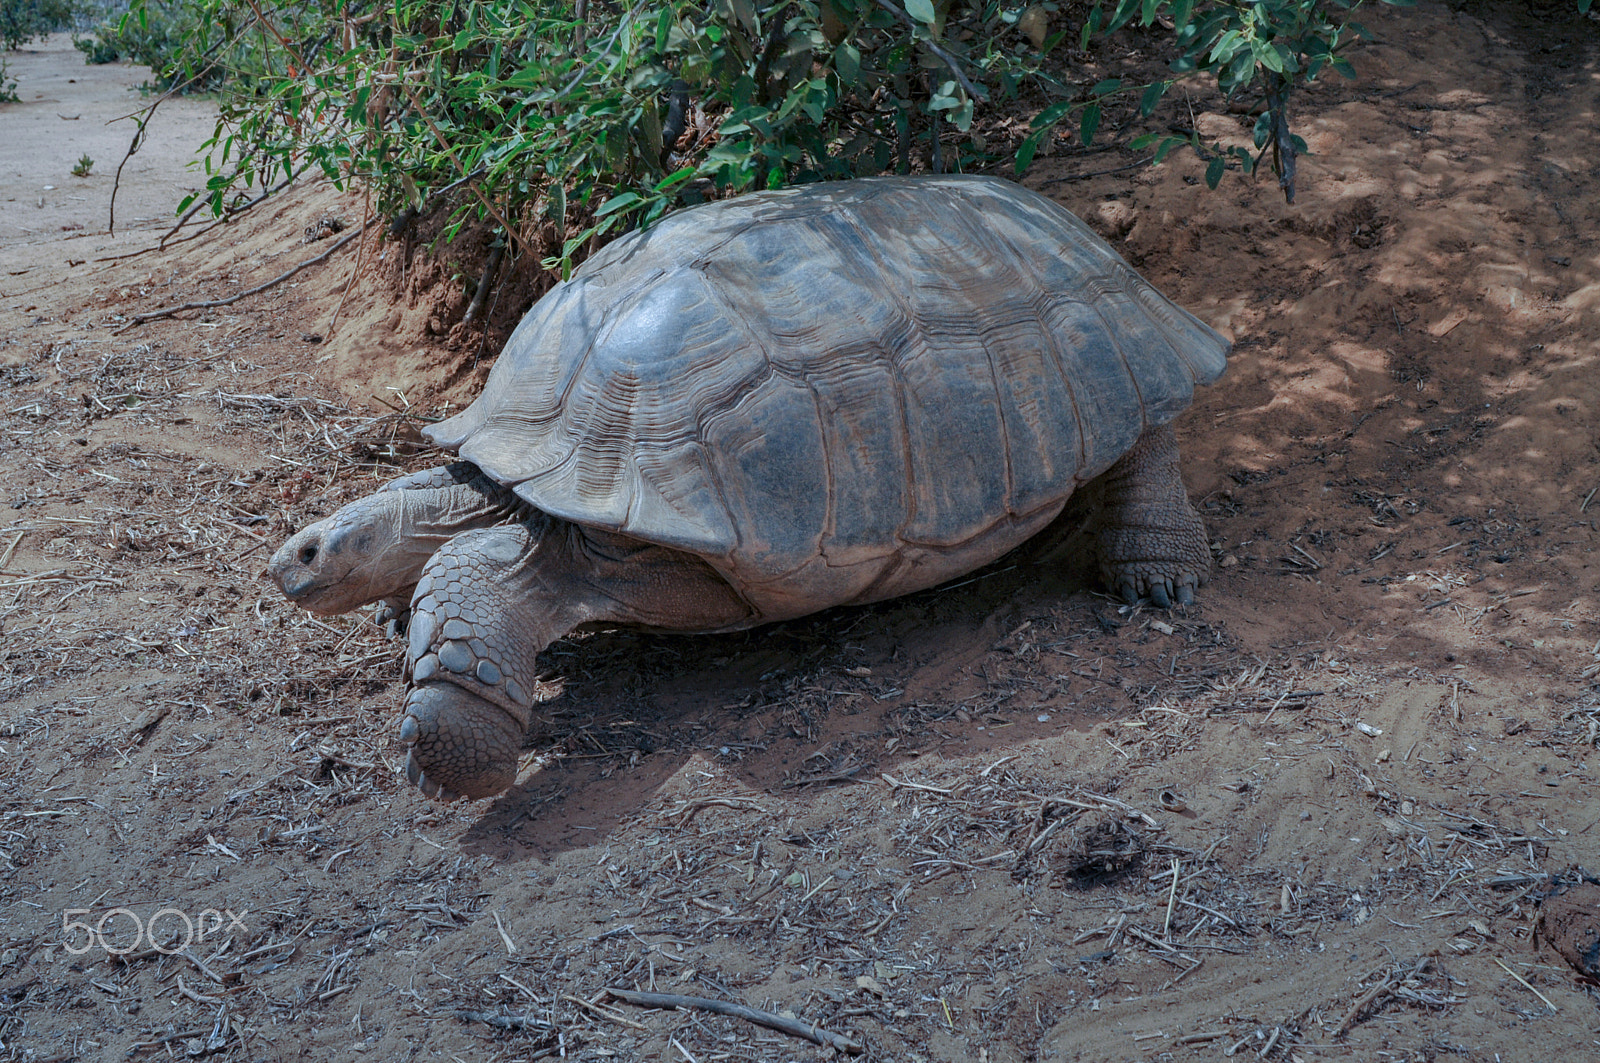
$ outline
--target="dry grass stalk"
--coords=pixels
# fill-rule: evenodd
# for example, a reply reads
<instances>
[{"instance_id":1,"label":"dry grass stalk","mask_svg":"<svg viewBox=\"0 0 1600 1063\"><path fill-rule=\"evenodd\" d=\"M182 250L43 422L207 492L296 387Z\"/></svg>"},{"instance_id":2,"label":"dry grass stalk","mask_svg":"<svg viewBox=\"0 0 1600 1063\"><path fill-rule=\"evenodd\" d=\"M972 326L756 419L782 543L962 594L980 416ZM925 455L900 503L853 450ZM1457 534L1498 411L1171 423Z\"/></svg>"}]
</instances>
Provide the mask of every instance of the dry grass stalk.
<instances>
[{"instance_id":1,"label":"dry grass stalk","mask_svg":"<svg viewBox=\"0 0 1600 1063\"><path fill-rule=\"evenodd\" d=\"M1557 1012L1561 1010L1541 992L1508 965L1496 957L1495 962L1508 974L1537 997L1553 1012Z\"/></svg>"}]
</instances>

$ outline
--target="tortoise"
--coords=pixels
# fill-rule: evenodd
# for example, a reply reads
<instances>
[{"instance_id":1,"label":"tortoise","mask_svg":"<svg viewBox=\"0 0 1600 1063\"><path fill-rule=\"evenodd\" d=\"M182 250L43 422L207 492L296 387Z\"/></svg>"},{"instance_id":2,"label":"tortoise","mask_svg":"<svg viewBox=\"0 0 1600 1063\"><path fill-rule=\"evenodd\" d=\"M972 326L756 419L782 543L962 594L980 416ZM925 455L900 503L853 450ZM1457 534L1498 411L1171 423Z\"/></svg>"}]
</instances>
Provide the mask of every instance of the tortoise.
<instances>
[{"instance_id":1,"label":"tortoise","mask_svg":"<svg viewBox=\"0 0 1600 1063\"><path fill-rule=\"evenodd\" d=\"M533 702L536 654L578 626L625 625L670 632L724 632L925 590L988 564L1046 528L1086 484L1098 491L1098 558L1105 581L1129 601L1191 603L1211 560L1202 522L1184 492L1171 420L1224 371L1229 342L1155 291L1083 223L1047 198L1002 179L941 176L874 178L752 194L684 210L608 244L538 302L513 332L475 403L423 433L459 461L397 480L293 535L270 560L267 574L293 603L323 615L378 602L380 616L407 622L409 688L398 736L409 746L406 773L429 797L491 797L512 785Z\"/></svg>"}]
</instances>

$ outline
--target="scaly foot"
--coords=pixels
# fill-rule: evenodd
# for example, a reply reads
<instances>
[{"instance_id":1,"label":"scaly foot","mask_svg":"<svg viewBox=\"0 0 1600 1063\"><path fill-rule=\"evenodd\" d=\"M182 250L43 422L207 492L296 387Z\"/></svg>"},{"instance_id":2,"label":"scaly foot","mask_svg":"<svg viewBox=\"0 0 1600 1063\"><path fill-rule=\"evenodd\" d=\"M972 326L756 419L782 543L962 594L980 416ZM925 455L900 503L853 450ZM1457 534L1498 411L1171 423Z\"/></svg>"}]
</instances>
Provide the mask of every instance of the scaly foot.
<instances>
[{"instance_id":1,"label":"scaly foot","mask_svg":"<svg viewBox=\"0 0 1600 1063\"><path fill-rule=\"evenodd\" d=\"M1188 498L1181 479L1176 441L1170 424L1146 431L1132 450L1101 477L1103 500L1098 533L1101 571L1107 585L1131 604L1147 597L1156 607L1193 604L1195 587L1205 582L1209 573L1210 555L1204 525Z\"/></svg>"}]
</instances>

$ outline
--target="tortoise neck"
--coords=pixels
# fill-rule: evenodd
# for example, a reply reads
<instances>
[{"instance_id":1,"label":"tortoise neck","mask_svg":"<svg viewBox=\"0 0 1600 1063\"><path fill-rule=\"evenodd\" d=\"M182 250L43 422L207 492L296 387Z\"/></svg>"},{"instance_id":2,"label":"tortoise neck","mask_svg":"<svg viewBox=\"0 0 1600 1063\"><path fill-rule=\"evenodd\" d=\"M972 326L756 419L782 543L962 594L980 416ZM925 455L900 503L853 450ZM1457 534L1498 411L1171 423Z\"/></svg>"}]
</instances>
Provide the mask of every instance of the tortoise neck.
<instances>
[{"instance_id":1,"label":"tortoise neck","mask_svg":"<svg viewBox=\"0 0 1600 1063\"><path fill-rule=\"evenodd\" d=\"M380 539L381 558L373 558L367 567L370 572L382 574L380 588L376 580L369 592L369 601L398 596L408 597L429 560L446 542L463 532L525 519L535 511L511 491L493 484L475 482L444 487L379 492L360 502L373 511L386 511L386 516L373 512L374 522L391 530Z\"/></svg>"},{"instance_id":2,"label":"tortoise neck","mask_svg":"<svg viewBox=\"0 0 1600 1063\"><path fill-rule=\"evenodd\" d=\"M534 510L510 489L489 481L486 477L479 477L467 483L435 488L399 492L406 504L403 512L419 535L438 537L440 543L463 531L526 519Z\"/></svg>"}]
</instances>

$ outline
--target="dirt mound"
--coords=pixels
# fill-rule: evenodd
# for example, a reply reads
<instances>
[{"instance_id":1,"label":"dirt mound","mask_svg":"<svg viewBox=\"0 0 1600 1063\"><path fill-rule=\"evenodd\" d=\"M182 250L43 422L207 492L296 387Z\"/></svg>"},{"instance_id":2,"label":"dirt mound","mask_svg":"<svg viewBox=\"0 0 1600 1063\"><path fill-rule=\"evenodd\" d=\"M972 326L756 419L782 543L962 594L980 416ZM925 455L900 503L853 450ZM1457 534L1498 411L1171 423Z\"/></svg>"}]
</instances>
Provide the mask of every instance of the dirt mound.
<instances>
[{"instance_id":1,"label":"dirt mound","mask_svg":"<svg viewBox=\"0 0 1600 1063\"><path fill-rule=\"evenodd\" d=\"M795 1059L808 1044L729 1015L633 1009L606 987L733 1000L849 1036L884 1061L1165 1058L1567 1058L1596 993L1551 949L1585 948L1589 905L1545 896L1570 867L1590 866L1600 705L1595 511L1600 508L1600 270L1595 20L1500 6L1474 13L1431 3L1364 14L1375 38L1351 53L1362 77L1319 84L1297 110L1311 149L1292 209L1268 179L1206 191L1193 158L1152 171L1056 151L1026 177L1098 227L1161 288L1237 340L1229 375L1179 423L1188 479L1214 537L1215 575L1194 611L1160 614L1107 601L1076 566L1029 547L955 586L715 639L601 631L552 645L521 784L488 805L434 808L399 779L391 728L402 652L361 618L309 619L256 578L264 555L291 530L432 457L418 444L417 417L468 397L486 359L451 328L481 274L481 259L439 265L396 307L385 295L420 262L374 234L255 297L127 329L136 312L242 292L348 235L301 241L329 215L359 227L364 204L313 188L166 254L97 236L8 247L0 324L0 757L13 784L0 809L0 1050L20 1060L215 1055L226 1058ZM1196 95L1201 130L1244 143L1250 122Z\"/></svg>"},{"instance_id":2,"label":"dirt mound","mask_svg":"<svg viewBox=\"0 0 1600 1063\"><path fill-rule=\"evenodd\" d=\"M1538 928L1542 936L1573 969L1593 984L1600 976L1600 886L1591 882L1559 883L1554 893L1541 902Z\"/></svg>"}]
</instances>

